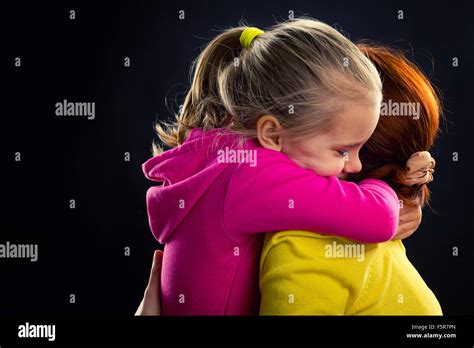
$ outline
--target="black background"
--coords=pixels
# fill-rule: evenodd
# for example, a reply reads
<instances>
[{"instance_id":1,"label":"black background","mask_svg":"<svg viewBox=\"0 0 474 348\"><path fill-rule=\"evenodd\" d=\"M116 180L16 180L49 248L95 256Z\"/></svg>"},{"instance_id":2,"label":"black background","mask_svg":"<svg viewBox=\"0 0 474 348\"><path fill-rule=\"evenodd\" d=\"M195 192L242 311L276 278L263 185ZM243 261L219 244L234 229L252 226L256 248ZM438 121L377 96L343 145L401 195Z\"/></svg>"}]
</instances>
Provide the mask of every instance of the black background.
<instances>
[{"instance_id":1,"label":"black background","mask_svg":"<svg viewBox=\"0 0 474 348\"><path fill-rule=\"evenodd\" d=\"M7 76L5 100L7 112L3 113L7 143L3 159L2 212L0 242L39 244L39 258L36 263L25 259L0 259L0 317L59 315L67 317L114 316L131 316L138 306L148 278L153 250L160 247L149 230L145 202L146 189L155 183L145 180L140 165L149 158L155 120L170 118L169 108L176 110L189 84L189 66L204 45L223 28L237 26L240 18L263 29L288 17L288 11L292 9L296 15L309 15L341 29L353 40L368 39L405 49L442 92L447 121L442 126L442 133L432 153L437 161L435 180L431 185L433 211L425 208L422 224L417 232L405 242L409 258L438 298L445 314L474 314L472 188L470 166L472 159L472 89L474 44L473 7L467 2L452 1L439 4L425 2L331 1L278 1L265 2L249 1L230 2L136 1L107 3L70 1L33 4L22 2L3 4L1 10L3 30L2 57ZM55 103L65 100L76 102L96 102L96 119L55 116ZM21 152L22 162L14 162L14 152ZM14 57L21 57L21 68L14 67ZM452 57L459 57L459 68L452 67ZM69 199L76 199L76 210L69 209ZM131 67L124 67L124 57L131 57ZM131 162L124 162L124 152L131 152ZM452 162L452 152L459 152L459 162ZM185 21L177 18L180 9L185 10ZM404 10L404 20L397 19L397 10ZM451 256L454 246L459 247L459 257ZM76 294L76 304L69 303L69 294ZM68 12L76 10L76 20L70 20ZM131 256L123 255L126 246L131 247Z\"/></svg>"}]
</instances>

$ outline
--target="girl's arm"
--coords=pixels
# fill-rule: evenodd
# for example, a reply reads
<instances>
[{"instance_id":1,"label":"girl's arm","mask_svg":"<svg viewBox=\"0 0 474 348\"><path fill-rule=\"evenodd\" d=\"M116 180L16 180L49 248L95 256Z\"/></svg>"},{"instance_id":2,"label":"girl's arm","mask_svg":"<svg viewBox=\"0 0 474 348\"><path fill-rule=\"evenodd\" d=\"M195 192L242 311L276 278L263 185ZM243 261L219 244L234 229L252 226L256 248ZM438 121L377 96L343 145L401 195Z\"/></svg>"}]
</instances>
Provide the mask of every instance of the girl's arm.
<instances>
[{"instance_id":1,"label":"girl's arm","mask_svg":"<svg viewBox=\"0 0 474 348\"><path fill-rule=\"evenodd\" d=\"M222 220L228 234L239 239L247 235L256 233L298 229L334 235L364 242L375 243L390 240L397 230L399 215L399 206L397 195L385 182L373 179L364 180L357 184L340 180L335 177L322 177L309 170L302 168L288 157L280 152L264 149L259 151L257 165L252 167L247 164L240 164L234 171L229 183L223 205Z\"/></svg>"}]
</instances>

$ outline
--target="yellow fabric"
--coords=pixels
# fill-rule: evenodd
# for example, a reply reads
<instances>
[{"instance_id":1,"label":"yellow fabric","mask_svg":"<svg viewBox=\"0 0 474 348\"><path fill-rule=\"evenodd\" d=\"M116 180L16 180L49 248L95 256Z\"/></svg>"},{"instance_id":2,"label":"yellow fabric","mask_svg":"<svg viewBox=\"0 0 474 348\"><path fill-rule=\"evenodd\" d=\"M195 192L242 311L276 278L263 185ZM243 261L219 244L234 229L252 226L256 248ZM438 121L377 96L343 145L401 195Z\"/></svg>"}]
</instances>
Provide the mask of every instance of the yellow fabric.
<instances>
[{"instance_id":1,"label":"yellow fabric","mask_svg":"<svg viewBox=\"0 0 474 348\"><path fill-rule=\"evenodd\" d=\"M249 48L252 42L255 37L264 33L264 31L258 28L254 27L248 27L242 31L240 38L240 43L243 48Z\"/></svg>"},{"instance_id":2,"label":"yellow fabric","mask_svg":"<svg viewBox=\"0 0 474 348\"><path fill-rule=\"evenodd\" d=\"M377 244L360 244L346 239L304 231L285 231L266 234L260 264L261 315L443 315L438 301L406 256L406 249L401 241L393 241ZM360 250L365 252L357 254L354 248L358 246ZM348 248L345 254L340 251L344 249Z\"/></svg>"}]
</instances>

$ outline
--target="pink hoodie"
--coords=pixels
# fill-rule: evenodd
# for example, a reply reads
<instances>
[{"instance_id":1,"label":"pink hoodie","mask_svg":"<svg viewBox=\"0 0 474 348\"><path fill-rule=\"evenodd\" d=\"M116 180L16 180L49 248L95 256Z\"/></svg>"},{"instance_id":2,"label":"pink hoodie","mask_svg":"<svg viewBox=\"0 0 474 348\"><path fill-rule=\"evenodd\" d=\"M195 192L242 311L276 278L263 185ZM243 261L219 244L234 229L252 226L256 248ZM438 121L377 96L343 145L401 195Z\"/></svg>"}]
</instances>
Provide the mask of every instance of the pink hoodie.
<instances>
[{"instance_id":1,"label":"pink hoodie","mask_svg":"<svg viewBox=\"0 0 474 348\"><path fill-rule=\"evenodd\" d=\"M180 146L152 158L142 165L146 178L164 184L152 187L147 192L147 204L150 227L155 238L165 245L161 281L163 315L241 315L258 314L259 300L258 275L262 238L262 233L286 230L306 230L340 236L359 241L376 243L390 240L397 231L399 210L397 194L385 183L374 179L365 180L357 184L340 180L335 177L322 177L300 166L283 153L261 147L256 140L248 140L239 148L256 155L254 163L249 156L246 163L232 163L236 158L224 158L219 150L236 150L237 134L221 129L207 131L197 128L192 130L185 142Z\"/></svg>"}]
</instances>

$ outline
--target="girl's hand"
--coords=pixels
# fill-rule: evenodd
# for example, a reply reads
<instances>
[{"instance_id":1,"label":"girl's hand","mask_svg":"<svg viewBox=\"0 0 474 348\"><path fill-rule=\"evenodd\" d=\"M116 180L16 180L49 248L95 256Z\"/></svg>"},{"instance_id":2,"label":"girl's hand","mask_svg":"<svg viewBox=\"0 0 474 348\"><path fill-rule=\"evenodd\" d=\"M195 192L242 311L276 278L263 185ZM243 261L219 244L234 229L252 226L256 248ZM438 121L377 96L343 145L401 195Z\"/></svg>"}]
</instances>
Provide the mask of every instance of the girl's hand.
<instances>
[{"instance_id":1,"label":"girl's hand","mask_svg":"<svg viewBox=\"0 0 474 348\"><path fill-rule=\"evenodd\" d=\"M154 254L152 266L149 281L144 293L144 296L135 314L137 316L156 316L161 315L160 291L161 279L161 275L163 252L157 249Z\"/></svg>"},{"instance_id":2,"label":"girl's hand","mask_svg":"<svg viewBox=\"0 0 474 348\"><path fill-rule=\"evenodd\" d=\"M399 240L404 239L410 236L414 233L421 223L422 217L422 212L421 207L422 206L418 205L414 207L404 207L400 209L400 220L398 228L396 235L391 240Z\"/></svg>"}]
</instances>

